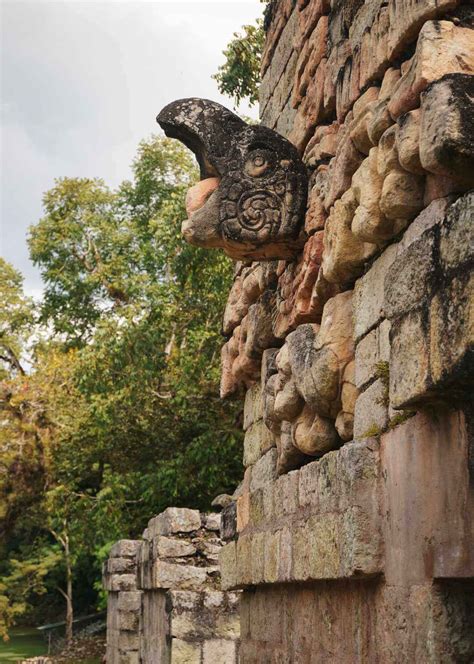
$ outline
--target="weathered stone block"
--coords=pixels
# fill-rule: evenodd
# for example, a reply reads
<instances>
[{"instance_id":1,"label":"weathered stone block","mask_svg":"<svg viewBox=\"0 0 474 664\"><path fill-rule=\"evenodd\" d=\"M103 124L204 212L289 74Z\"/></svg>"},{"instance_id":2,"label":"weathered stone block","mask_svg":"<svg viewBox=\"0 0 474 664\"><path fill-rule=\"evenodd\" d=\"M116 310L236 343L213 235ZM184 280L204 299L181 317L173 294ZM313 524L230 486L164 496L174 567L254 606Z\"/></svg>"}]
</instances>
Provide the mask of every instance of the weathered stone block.
<instances>
[{"instance_id":1,"label":"weathered stone block","mask_svg":"<svg viewBox=\"0 0 474 664\"><path fill-rule=\"evenodd\" d=\"M423 208L424 181L422 177L399 169L388 173L384 180L380 198L380 210L388 219L397 220L410 220L416 216ZM406 223L402 223L395 227L395 232L401 230L405 227Z\"/></svg>"},{"instance_id":2,"label":"weathered stone block","mask_svg":"<svg viewBox=\"0 0 474 664\"><path fill-rule=\"evenodd\" d=\"M474 378L474 274L468 272L451 280L450 284L436 294L431 302L430 309L430 365L431 379L434 389L445 390L448 397L453 401L464 396L472 396Z\"/></svg>"},{"instance_id":3,"label":"weathered stone block","mask_svg":"<svg viewBox=\"0 0 474 664\"><path fill-rule=\"evenodd\" d=\"M358 151L354 145L347 129L346 129L337 148L335 157L331 161L329 165L329 187L324 202L326 210L329 210L336 200L340 198L350 187L352 177L364 158L364 155Z\"/></svg>"},{"instance_id":4,"label":"weathered stone block","mask_svg":"<svg viewBox=\"0 0 474 664\"><path fill-rule=\"evenodd\" d=\"M355 236L351 229L351 224L358 204L353 191L349 189L340 200L336 201L327 219L324 236L324 248L322 262L322 273L328 282L336 284L345 284L351 282L362 273L365 264L377 250L377 244L365 242Z\"/></svg>"},{"instance_id":5,"label":"weathered stone block","mask_svg":"<svg viewBox=\"0 0 474 664\"><path fill-rule=\"evenodd\" d=\"M252 471L250 483L250 488L252 492L262 487L267 483L276 479L277 475L277 459L278 455L277 450L273 448L264 454L255 464L252 468Z\"/></svg>"},{"instance_id":6,"label":"weathered stone block","mask_svg":"<svg viewBox=\"0 0 474 664\"><path fill-rule=\"evenodd\" d=\"M226 594L221 591L207 591L204 596L203 601L203 605L207 608L212 610L217 608L223 606L225 600Z\"/></svg>"},{"instance_id":7,"label":"weathered stone block","mask_svg":"<svg viewBox=\"0 0 474 664\"><path fill-rule=\"evenodd\" d=\"M366 576L370 577L382 573L384 560L383 556L382 521L377 502L369 506L368 512L355 505L351 505L344 512L339 532L341 557L338 573L340 577L346 578ZM380 495L375 494L372 499L380 500Z\"/></svg>"},{"instance_id":8,"label":"weathered stone block","mask_svg":"<svg viewBox=\"0 0 474 664\"><path fill-rule=\"evenodd\" d=\"M204 642L203 647L203 664L217 664L218 662L224 664L233 664L236 660L236 645L235 641L220 639L209 639Z\"/></svg>"},{"instance_id":9,"label":"weathered stone block","mask_svg":"<svg viewBox=\"0 0 474 664\"><path fill-rule=\"evenodd\" d=\"M237 569L236 576L238 587L252 585L254 577L253 578L252 543L252 536L243 534L238 538L236 545L236 559Z\"/></svg>"},{"instance_id":10,"label":"weathered stone block","mask_svg":"<svg viewBox=\"0 0 474 664\"><path fill-rule=\"evenodd\" d=\"M109 576L105 576L104 581L104 588L110 592L131 591L136 590L137 586L137 581L136 576L133 572L133 574L114 574Z\"/></svg>"},{"instance_id":11,"label":"weathered stone block","mask_svg":"<svg viewBox=\"0 0 474 664\"><path fill-rule=\"evenodd\" d=\"M315 461L304 466L298 471L299 483L299 489L298 493L299 497L299 503L301 507L312 506L315 512L317 510L318 502L318 473L319 465L317 461Z\"/></svg>"},{"instance_id":12,"label":"weathered stone block","mask_svg":"<svg viewBox=\"0 0 474 664\"><path fill-rule=\"evenodd\" d=\"M474 252L474 225L472 222L472 218L474 206L474 193L470 192L456 200L448 209L445 220L441 227L440 234L440 249L439 247L441 265L444 271L458 269L465 265L468 269L468 263L472 260Z\"/></svg>"},{"instance_id":13,"label":"weathered stone block","mask_svg":"<svg viewBox=\"0 0 474 664\"><path fill-rule=\"evenodd\" d=\"M266 532L256 532L251 538L251 582L254 584L258 584L264 582L265 558L265 544Z\"/></svg>"},{"instance_id":14,"label":"weathered stone block","mask_svg":"<svg viewBox=\"0 0 474 664\"><path fill-rule=\"evenodd\" d=\"M241 495L237 498L236 505L237 510L236 517L237 528L237 532L242 532L246 528L249 523L250 519L250 492L246 491Z\"/></svg>"},{"instance_id":15,"label":"weathered stone block","mask_svg":"<svg viewBox=\"0 0 474 664\"><path fill-rule=\"evenodd\" d=\"M157 559L153 564L152 583L152 588L170 588L188 590L200 590L206 582L208 577L208 572L212 568L205 568L188 565L168 563Z\"/></svg>"},{"instance_id":16,"label":"weathered stone block","mask_svg":"<svg viewBox=\"0 0 474 664\"><path fill-rule=\"evenodd\" d=\"M431 172L451 177L470 180L471 187L474 182L474 123L472 109L472 100L474 96L474 75L470 74L449 74L431 84L422 95L420 137L420 158L423 168Z\"/></svg>"},{"instance_id":17,"label":"weathered stone block","mask_svg":"<svg viewBox=\"0 0 474 664\"><path fill-rule=\"evenodd\" d=\"M354 418L354 436L357 440L379 434L388 426L388 405L389 401L388 390L388 386L383 379L376 379L359 397L356 403Z\"/></svg>"},{"instance_id":18,"label":"weathered stone block","mask_svg":"<svg viewBox=\"0 0 474 664\"><path fill-rule=\"evenodd\" d=\"M429 360L428 315L425 310L415 310L410 312L402 318L392 322L391 341L390 384L390 405L396 409L407 408L417 403L430 394L431 380L430 381Z\"/></svg>"},{"instance_id":19,"label":"weathered stone block","mask_svg":"<svg viewBox=\"0 0 474 664\"><path fill-rule=\"evenodd\" d=\"M273 532L266 532L264 542L264 571L263 575L265 583L274 583L278 582L280 548L280 531Z\"/></svg>"},{"instance_id":20,"label":"weathered stone block","mask_svg":"<svg viewBox=\"0 0 474 664\"><path fill-rule=\"evenodd\" d=\"M421 27L427 21L444 15L458 5L458 0L424 0L420 2L417 0L389 0L388 5L389 9L390 29L388 37L388 53L391 60L398 57L407 46L416 39Z\"/></svg>"},{"instance_id":21,"label":"weathered stone block","mask_svg":"<svg viewBox=\"0 0 474 664\"><path fill-rule=\"evenodd\" d=\"M354 290L354 337L356 342L371 329L381 322L383 314L384 294L384 282L385 276L396 257L397 251L396 245L390 245L383 253L373 264L370 270L360 279L356 282Z\"/></svg>"},{"instance_id":22,"label":"weathered stone block","mask_svg":"<svg viewBox=\"0 0 474 664\"><path fill-rule=\"evenodd\" d=\"M109 558L106 563L106 573L111 574L134 573L136 565L135 558Z\"/></svg>"},{"instance_id":23,"label":"weathered stone block","mask_svg":"<svg viewBox=\"0 0 474 664\"><path fill-rule=\"evenodd\" d=\"M118 630L122 631L137 632L139 625L139 612L135 611L119 611L117 617L117 623L116 623Z\"/></svg>"},{"instance_id":24,"label":"weathered stone block","mask_svg":"<svg viewBox=\"0 0 474 664\"><path fill-rule=\"evenodd\" d=\"M251 424L245 433L244 442L244 450L243 463L245 467L255 464L268 450L275 446L275 441L274 436L261 419Z\"/></svg>"},{"instance_id":25,"label":"weathered stone block","mask_svg":"<svg viewBox=\"0 0 474 664\"><path fill-rule=\"evenodd\" d=\"M203 525L205 529L215 532L219 532L221 527L221 515L218 513L211 513L203 515Z\"/></svg>"},{"instance_id":26,"label":"weathered stone block","mask_svg":"<svg viewBox=\"0 0 474 664\"><path fill-rule=\"evenodd\" d=\"M201 521L199 511L186 508L181 508L169 507L163 512L149 521L148 528L151 536L160 535L167 535L175 533L183 533L190 532L197 530L201 527Z\"/></svg>"},{"instance_id":27,"label":"weathered stone block","mask_svg":"<svg viewBox=\"0 0 474 664\"><path fill-rule=\"evenodd\" d=\"M261 386L258 384L253 385L246 391L244 405L244 411L243 415L244 419L243 424L244 432L253 424L263 418L263 406L261 390Z\"/></svg>"},{"instance_id":28,"label":"weathered stone block","mask_svg":"<svg viewBox=\"0 0 474 664\"><path fill-rule=\"evenodd\" d=\"M219 562L221 577L221 585L224 591L225 590L236 588L238 583L238 578L236 554L236 542L233 541L226 544L221 550L219 556Z\"/></svg>"},{"instance_id":29,"label":"weathered stone block","mask_svg":"<svg viewBox=\"0 0 474 664\"><path fill-rule=\"evenodd\" d=\"M197 591L179 590L170 590L167 596L173 608L179 611L191 611L196 610L199 606L201 598L201 593Z\"/></svg>"},{"instance_id":30,"label":"weathered stone block","mask_svg":"<svg viewBox=\"0 0 474 664\"><path fill-rule=\"evenodd\" d=\"M231 503L224 508L221 514L221 529L220 534L223 541L227 541L232 539L236 536L237 528L237 510L236 501L232 501Z\"/></svg>"},{"instance_id":31,"label":"weathered stone block","mask_svg":"<svg viewBox=\"0 0 474 664\"><path fill-rule=\"evenodd\" d=\"M323 456L318 462L317 484L318 502L318 513L325 514L338 512L338 503L339 499L338 492L336 488L338 480L338 469L339 451L333 451Z\"/></svg>"},{"instance_id":32,"label":"weathered stone block","mask_svg":"<svg viewBox=\"0 0 474 664\"><path fill-rule=\"evenodd\" d=\"M292 549L292 534L290 528L284 527L280 532L280 540L279 545L280 557L278 571L278 578L280 582L290 581L292 578L292 558L293 554Z\"/></svg>"},{"instance_id":33,"label":"weathered stone block","mask_svg":"<svg viewBox=\"0 0 474 664\"><path fill-rule=\"evenodd\" d=\"M420 161L420 110L416 109L400 117L397 124L396 131L396 146L398 157L400 164L406 171L416 174L425 174Z\"/></svg>"},{"instance_id":34,"label":"weathered stone block","mask_svg":"<svg viewBox=\"0 0 474 664\"><path fill-rule=\"evenodd\" d=\"M446 74L461 73L470 74L474 69L474 47L471 28L458 26L449 21L441 20L439 21L427 21L420 30L415 54L408 69L401 77L388 104L388 109L394 119L405 113L418 107L421 93L427 88L429 84L441 78Z\"/></svg>"},{"instance_id":35,"label":"weathered stone block","mask_svg":"<svg viewBox=\"0 0 474 664\"><path fill-rule=\"evenodd\" d=\"M295 529L293 537L293 580L304 581L310 579L326 579L337 578L340 565L339 529L340 519L339 515L327 514L323 516L316 515L309 517L308 521L300 528Z\"/></svg>"},{"instance_id":36,"label":"weathered stone block","mask_svg":"<svg viewBox=\"0 0 474 664\"><path fill-rule=\"evenodd\" d=\"M285 69L293 51L293 41L299 29L298 11L293 11L283 30L274 53L269 67L262 79L259 92L260 104L260 109L263 110L270 99L274 89Z\"/></svg>"},{"instance_id":37,"label":"weathered stone block","mask_svg":"<svg viewBox=\"0 0 474 664\"><path fill-rule=\"evenodd\" d=\"M112 547L110 551L109 557L114 558L135 558L140 542L139 540L127 540L123 539L116 542Z\"/></svg>"},{"instance_id":38,"label":"weathered stone block","mask_svg":"<svg viewBox=\"0 0 474 664\"><path fill-rule=\"evenodd\" d=\"M433 578L461 578L472 577L474 573L474 552L472 547L474 494L469 479L468 456L468 439L464 413L457 411L445 411L441 407L433 415L419 413L381 438L381 457L387 500L386 510L389 516L385 523L386 561L385 576L389 585L402 585L419 584Z\"/></svg>"},{"instance_id":39,"label":"weathered stone block","mask_svg":"<svg viewBox=\"0 0 474 664\"><path fill-rule=\"evenodd\" d=\"M428 230L419 239L413 242L394 259L385 276L383 311L388 318L392 319L420 306L430 296L437 278L435 261L436 243L435 232Z\"/></svg>"},{"instance_id":40,"label":"weathered stone block","mask_svg":"<svg viewBox=\"0 0 474 664\"><path fill-rule=\"evenodd\" d=\"M171 642L171 660L172 664L201 664L201 644L187 641L177 638L173 638Z\"/></svg>"},{"instance_id":41,"label":"weathered stone block","mask_svg":"<svg viewBox=\"0 0 474 664\"><path fill-rule=\"evenodd\" d=\"M355 383L358 388L362 388L375 379L378 371L383 366L381 363L388 364L390 357L390 344L389 340L390 324L390 320L384 320L378 327L370 331L366 336L361 339L356 348L355 355Z\"/></svg>"},{"instance_id":42,"label":"weathered stone block","mask_svg":"<svg viewBox=\"0 0 474 664\"><path fill-rule=\"evenodd\" d=\"M119 631L117 638L117 643L119 650L124 651L137 651L139 647L139 638L138 633L131 632L127 631Z\"/></svg>"},{"instance_id":43,"label":"weathered stone block","mask_svg":"<svg viewBox=\"0 0 474 664\"><path fill-rule=\"evenodd\" d=\"M194 545L187 541L163 536L157 536L154 540L154 549L157 556L166 558L171 557L176 557L191 556L196 553L196 549Z\"/></svg>"},{"instance_id":44,"label":"weathered stone block","mask_svg":"<svg viewBox=\"0 0 474 664\"><path fill-rule=\"evenodd\" d=\"M274 491L274 515L276 518L296 512L298 507L298 471L290 471L290 472L280 477L273 485Z\"/></svg>"},{"instance_id":45,"label":"weathered stone block","mask_svg":"<svg viewBox=\"0 0 474 664\"><path fill-rule=\"evenodd\" d=\"M124 591L120 592L117 598L117 610L122 611L140 611L142 592L134 590L136 591Z\"/></svg>"}]
</instances>

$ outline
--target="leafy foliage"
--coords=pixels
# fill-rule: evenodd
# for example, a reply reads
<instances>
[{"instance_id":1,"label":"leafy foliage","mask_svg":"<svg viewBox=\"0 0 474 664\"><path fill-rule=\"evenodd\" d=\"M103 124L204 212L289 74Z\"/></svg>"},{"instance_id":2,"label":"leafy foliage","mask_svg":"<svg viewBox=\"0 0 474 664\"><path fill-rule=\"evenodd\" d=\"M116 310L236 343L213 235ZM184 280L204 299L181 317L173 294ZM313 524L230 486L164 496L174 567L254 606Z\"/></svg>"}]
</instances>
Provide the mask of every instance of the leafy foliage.
<instances>
[{"instance_id":1,"label":"leafy foliage","mask_svg":"<svg viewBox=\"0 0 474 664\"><path fill-rule=\"evenodd\" d=\"M21 275L8 263L0 257L0 291L2 298L2 306L0 310L0 379L9 375L9 372L18 373L23 373L22 357L26 348L26 342L30 334L33 321L33 302L23 294L22 286L23 282Z\"/></svg>"},{"instance_id":2,"label":"leafy foliage","mask_svg":"<svg viewBox=\"0 0 474 664\"><path fill-rule=\"evenodd\" d=\"M263 20L258 19L255 25L243 25L241 33L234 33L233 38L224 51L225 61L223 65L219 66L218 72L212 76L217 81L220 92L234 99L235 104L239 105L242 100L247 99L250 106L258 102L258 91L260 79L260 63L264 42Z\"/></svg>"},{"instance_id":3,"label":"leafy foliage","mask_svg":"<svg viewBox=\"0 0 474 664\"><path fill-rule=\"evenodd\" d=\"M13 315L0 318L1 339L19 357L31 346L29 371L20 370L9 360L3 362L0 389L0 513L4 564L0 564L0 610L4 631L17 617L40 607L62 612L68 569L72 569L75 608L85 609L104 601L99 589L100 566L113 540L140 535L150 517L171 504L206 509L215 494L233 490L240 474L240 435L237 406L218 399L220 321L232 274L232 263L219 253L207 252L183 243L180 233L185 191L197 176L188 152L170 140L153 137L140 144L131 179L112 191L101 179L61 178L44 197L44 217L31 229L29 241L32 258L42 271L45 287L43 303L37 306L22 294L21 277L7 264L0 264L0 294ZM19 568L30 569L33 581L26 589L17 583ZM43 327L39 335L35 321Z\"/></svg>"}]
</instances>

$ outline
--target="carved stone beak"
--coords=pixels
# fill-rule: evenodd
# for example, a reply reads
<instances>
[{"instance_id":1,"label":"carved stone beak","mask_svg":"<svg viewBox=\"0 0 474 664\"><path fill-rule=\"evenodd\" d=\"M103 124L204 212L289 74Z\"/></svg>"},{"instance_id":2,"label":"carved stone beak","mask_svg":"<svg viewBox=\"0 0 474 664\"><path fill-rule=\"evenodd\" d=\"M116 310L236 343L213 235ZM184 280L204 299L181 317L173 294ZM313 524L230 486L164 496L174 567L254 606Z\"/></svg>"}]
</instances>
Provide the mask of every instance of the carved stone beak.
<instances>
[{"instance_id":1,"label":"carved stone beak","mask_svg":"<svg viewBox=\"0 0 474 664\"><path fill-rule=\"evenodd\" d=\"M190 244L202 247L220 247L222 242L219 226L219 211L221 199L218 190L219 182L225 174L234 134L242 130L246 125L239 117L215 102L197 98L189 98L176 101L166 106L157 116L157 120L167 136L178 139L193 152L199 165L201 182L192 187L188 195L194 193L195 205L191 208L187 205L188 218L182 222L182 234Z\"/></svg>"},{"instance_id":2,"label":"carved stone beak","mask_svg":"<svg viewBox=\"0 0 474 664\"><path fill-rule=\"evenodd\" d=\"M157 121L167 136L178 139L194 153L199 165L201 179L217 176L222 178L226 171L226 165L235 135L246 127L246 123L235 114L219 104L210 100L195 98L189 98L175 101L164 107L157 117Z\"/></svg>"},{"instance_id":3,"label":"carved stone beak","mask_svg":"<svg viewBox=\"0 0 474 664\"><path fill-rule=\"evenodd\" d=\"M157 116L157 120L167 136L178 139L194 153L199 164L201 182L191 189L187 199L193 204L187 206L188 218L182 225L182 231L187 241L200 247L220 247L231 257L240 260L272 260L276 258L291 258L304 242L303 216L306 203L307 177L306 170L294 146L277 133L265 127L247 124L235 114L219 104L206 99L190 98L175 101L165 107Z\"/></svg>"}]
</instances>

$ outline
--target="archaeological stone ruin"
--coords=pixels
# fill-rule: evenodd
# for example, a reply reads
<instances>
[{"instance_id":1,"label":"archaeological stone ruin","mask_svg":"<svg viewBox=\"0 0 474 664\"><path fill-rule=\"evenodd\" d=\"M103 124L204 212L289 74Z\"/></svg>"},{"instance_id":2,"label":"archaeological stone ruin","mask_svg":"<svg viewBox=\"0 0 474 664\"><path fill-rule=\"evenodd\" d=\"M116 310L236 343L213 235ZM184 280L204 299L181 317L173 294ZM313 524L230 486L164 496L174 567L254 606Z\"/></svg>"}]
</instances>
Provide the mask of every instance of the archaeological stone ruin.
<instances>
[{"instance_id":1,"label":"archaeological stone ruin","mask_svg":"<svg viewBox=\"0 0 474 664\"><path fill-rule=\"evenodd\" d=\"M169 508L150 520L141 540L120 540L112 548L104 569L104 588L108 591L106 664L157 664L162 662L172 664L213 664L217 662L237 663L239 628L239 592L222 592L218 564L218 554L223 545L219 536L220 514L202 514L197 510L182 508Z\"/></svg>"},{"instance_id":2,"label":"archaeological stone ruin","mask_svg":"<svg viewBox=\"0 0 474 664\"><path fill-rule=\"evenodd\" d=\"M197 514L190 538L163 515L154 518L141 543L117 543L104 576L109 593L108 662L234 663L237 654L241 664L468 663L474 661L474 559L473 278L474 230L474 9L471 2L444 0L272 0L266 11L259 126L249 125L216 102L194 98L170 102L156 118L167 135L183 142L197 156L202 180L188 192L184 239L196 245L224 251L235 261L235 277L223 317L222 398L243 399L243 481L222 514L221 541L214 532L212 555L192 538L209 538L206 522ZM167 546L200 549L198 553L165 554ZM240 611L240 636L232 621Z\"/></svg>"}]
</instances>

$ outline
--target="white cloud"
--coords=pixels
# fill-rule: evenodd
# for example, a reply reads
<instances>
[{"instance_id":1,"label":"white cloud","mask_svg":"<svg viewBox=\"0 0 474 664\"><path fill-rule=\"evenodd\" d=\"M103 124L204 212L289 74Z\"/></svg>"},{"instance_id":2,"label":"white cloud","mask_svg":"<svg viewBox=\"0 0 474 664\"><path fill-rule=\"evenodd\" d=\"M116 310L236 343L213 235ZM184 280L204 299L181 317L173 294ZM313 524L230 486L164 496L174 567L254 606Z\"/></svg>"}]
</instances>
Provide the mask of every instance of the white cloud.
<instances>
[{"instance_id":1,"label":"white cloud","mask_svg":"<svg viewBox=\"0 0 474 664\"><path fill-rule=\"evenodd\" d=\"M220 95L211 76L223 61L222 52L234 32L261 15L262 5L256 0L203 0L78 2L74 0L23 2L1 2L2 22L1 90L2 96L1 195L1 220L0 240L2 255L24 272L29 290L41 288L38 272L29 263L25 239L27 227L41 217L41 195L60 176L100 176L113 186L129 175L129 166L139 141L159 129L154 118L163 105L176 98L190 96L208 97L230 106L231 102ZM250 113L245 106L241 112Z\"/></svg>"}]
</instances>

